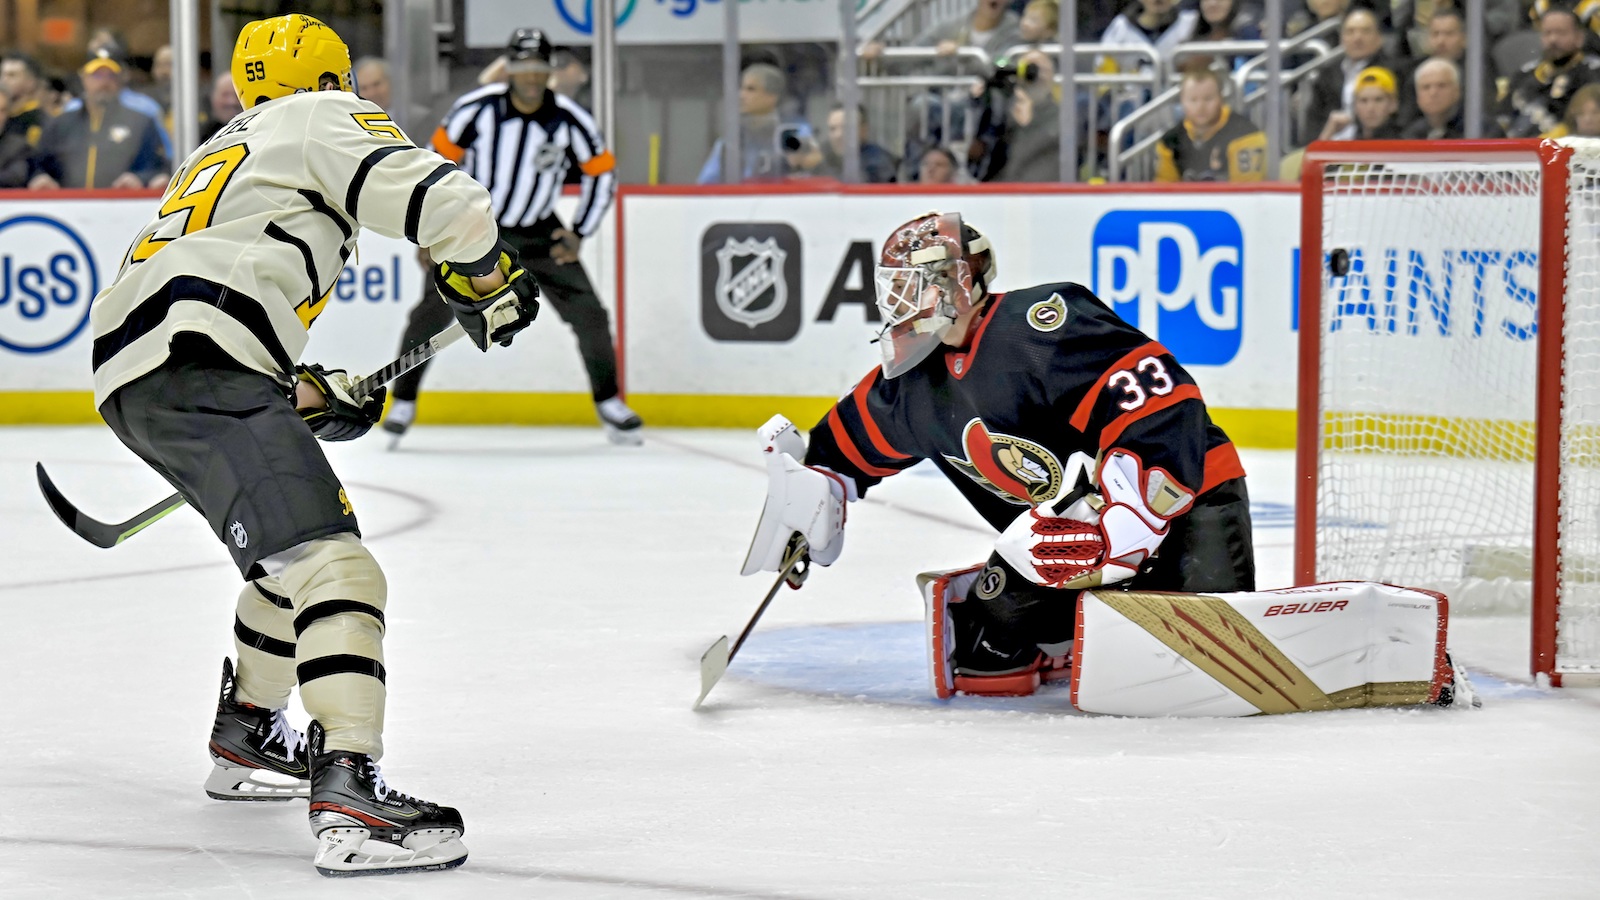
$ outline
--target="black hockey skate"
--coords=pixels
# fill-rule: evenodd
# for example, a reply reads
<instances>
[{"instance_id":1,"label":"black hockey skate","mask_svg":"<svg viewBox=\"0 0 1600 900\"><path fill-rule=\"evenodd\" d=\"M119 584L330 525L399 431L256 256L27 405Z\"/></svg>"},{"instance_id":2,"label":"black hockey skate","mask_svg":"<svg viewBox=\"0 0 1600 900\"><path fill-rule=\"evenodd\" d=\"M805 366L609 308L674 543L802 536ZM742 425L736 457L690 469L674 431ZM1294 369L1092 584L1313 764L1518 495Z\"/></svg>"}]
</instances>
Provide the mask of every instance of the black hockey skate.
<instances>
[{"instance_id":1,"label":"black hockey skate","mask_svg":"<svg viewBox=\"0 0 1600 900\"><path fill-rule=\"evenodd\" d=\"M283 710L272 711L237 701L232 661L225 658L218 706L209 748L215 766L204 784L206 792L213 799L235 801L277 801L308 797L310 771L305 737L290 726Z\"/></svg>"},{"instance_id":2,"label":"black hockey skate","mask_svg":"<svg viewBox=\"0 0 1600 900\"><path fill-rule=\"evenodd\" d=\"M1439 696L1432 704L1442 708L1459 709L1472 709L1481 708L1482 701L1469 679L1465 668L1454 662L1447 650L1445 656L1445 664L1451 669L1451 679L1442 686Z\"/></svg>"},{"instance_id":3,"label":"black hockey skate","mask_svg":"<svg viewBox=\"0 0 1600 900\"><path fill-rule=\"evenodd\" d=\"M642 419L618 397L615 396L596 404L596 410L610 442L614 444L626 446L637 446L643 444Z\"/></svg>"},{"instance_id":4,"label":"black hockey skate","mask_svg":"<svg viewBox=\"0 0 1600 900\"><path fill-rule=\"evenodd\" d=\"M314 720L309 727L312 778L309 817L312 833L320 841L314 864L321 875L335 877L450 869L464 864L469 853L460 839L465 828L459 811L393 791L387 786L376 763L366 754L337 750L323 752L325 730Z\"/></svg>"}]
</instances>

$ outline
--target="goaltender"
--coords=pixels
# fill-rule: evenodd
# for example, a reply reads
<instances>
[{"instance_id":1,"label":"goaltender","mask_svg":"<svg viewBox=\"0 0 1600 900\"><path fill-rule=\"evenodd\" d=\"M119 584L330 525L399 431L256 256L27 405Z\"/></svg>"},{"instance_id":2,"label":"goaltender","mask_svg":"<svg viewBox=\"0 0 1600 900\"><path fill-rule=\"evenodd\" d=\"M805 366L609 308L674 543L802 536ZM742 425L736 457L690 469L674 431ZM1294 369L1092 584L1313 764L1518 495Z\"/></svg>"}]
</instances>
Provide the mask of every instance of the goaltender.
<instances>
[{"instance_id":1,"label":"goaltender","mask_svg":"<svg viewBox=\"0 0 1600 900\"><path fill-rule=\"evenodd\" d=\"M345 371L296 362L362 227L418 243L439 263L435 281L466 331L482 349L509 340L535 318L538 290L499 239L487 191L433 151L416 147L379 107L355 95L348 48L331 29L309 15L289 14L245 25L233 55L233 78L244 110L182 163L166 190L157 216L135 237L116 280L92 304L95 404L118 437L203 513L246 579L235 622L238 671L227 662L209 750L216 765L205 788L217 800L277 800L309 796L310 829L320 842L315 864L325 876L450 868L466 860L458 811L401 794L386 785L379 771L386 692L382 647L386 597L385 576L360 539L356 517L317 440L347 440L365 433L378 418L384 393L354 397ZM296 683L312 722L305 737L288 726L283 711Z\"/></svg>"},{"instance_id":2,"label":"goaltender","mask_svg":"<svg viewBox=\"0 0 1600 900\"><path fill-rule=\"evenodd\" d=\"M1083 285L1063 281L997 292L997 246L961 214L931 212L909 220L889 233L874 274L884 362L834 405L804 439L789 420L775 416L760 432L769 476L768 495L742 572L785 571L803 551L820 566L834 563L842 553L846 504L919 461L929 460L998 533L986 562L918 577L927 613L929 669L934 694L1030 695L1045 681L1071 681L1071 702L1081 710L1128 715L1236 715L1423 703L1469 707L1471 684L1445 653L1446 601L1436 593L1354 582L1257 592L1246 476L1232 441L1213 421L1196 381L1168 349L1127 323ZM898 543L919 546L910 531Z\"/></svg>"}]
</instances>

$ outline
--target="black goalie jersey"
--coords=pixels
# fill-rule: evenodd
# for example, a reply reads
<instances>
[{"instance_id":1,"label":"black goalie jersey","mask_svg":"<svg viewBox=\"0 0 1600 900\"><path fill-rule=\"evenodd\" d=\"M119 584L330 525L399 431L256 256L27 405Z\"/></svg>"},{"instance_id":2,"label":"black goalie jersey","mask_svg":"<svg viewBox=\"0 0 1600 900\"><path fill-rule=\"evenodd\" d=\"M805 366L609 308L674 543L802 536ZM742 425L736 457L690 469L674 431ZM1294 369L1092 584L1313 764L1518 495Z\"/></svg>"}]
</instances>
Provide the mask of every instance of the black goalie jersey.
<instances>
[{"instance_id":1,"label":"black goalie jersey","mask_svg":"<svg viewBox=\"0 0 1600 900\"><path fill-rule=\"evenodd\" d=\"M1224 432L1211 421L1197 385L1167 349L1121 319L1080 284L1058 283L993 295L966 349L942 348L909 372L890 380L875 369L813 428L806 461L853 477L861 491L925 458L933 461L992 526L1002 531L1023 508L1051 498L1061 489L1069 458L1077 451L1093 458L1115 447L1138 455L1146 468L1160 467L1197 496L1244 473L1236 450Z\"/></svg>"}]
</instances>

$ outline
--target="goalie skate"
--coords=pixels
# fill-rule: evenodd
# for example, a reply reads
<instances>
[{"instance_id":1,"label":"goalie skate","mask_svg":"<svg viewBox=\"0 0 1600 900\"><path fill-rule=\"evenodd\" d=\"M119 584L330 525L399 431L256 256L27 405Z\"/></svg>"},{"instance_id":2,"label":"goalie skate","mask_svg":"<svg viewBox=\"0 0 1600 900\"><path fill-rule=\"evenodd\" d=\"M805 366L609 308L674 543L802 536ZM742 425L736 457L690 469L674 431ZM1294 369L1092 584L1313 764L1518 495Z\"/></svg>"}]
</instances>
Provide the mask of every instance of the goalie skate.
<instances>
[{"instance_id":1,"label":"goalie skate","mask_svg":"<svg viewBox=\"0 0 1600 900\"><path fill-rule=\"evenodd\" d=\"M280 801L307 797L309 793L309 764L305 737L290 726L283 710L271 711L237 701L232 660L224 659L219 701L211 739L208 747L214 766L205 783L206 794L214 799L230 801Z\"/></svg>"},{"instance_id":2,"label":"goalie skate","mask_svg":"<svg viewBox=\"0 0 1600 900\"><path fill-rule=\"evenodd\" d=\"M319 723L312 721L309 731L312 777L309 820L312 833L320 842L313 862L320 875L336 877L442 870L463 865L469 852L460 839L465 829L459 811L396 792L388 787L376 763L367 755L340 750L322 752L325 733Z\"/></svg>"}]
</instances>

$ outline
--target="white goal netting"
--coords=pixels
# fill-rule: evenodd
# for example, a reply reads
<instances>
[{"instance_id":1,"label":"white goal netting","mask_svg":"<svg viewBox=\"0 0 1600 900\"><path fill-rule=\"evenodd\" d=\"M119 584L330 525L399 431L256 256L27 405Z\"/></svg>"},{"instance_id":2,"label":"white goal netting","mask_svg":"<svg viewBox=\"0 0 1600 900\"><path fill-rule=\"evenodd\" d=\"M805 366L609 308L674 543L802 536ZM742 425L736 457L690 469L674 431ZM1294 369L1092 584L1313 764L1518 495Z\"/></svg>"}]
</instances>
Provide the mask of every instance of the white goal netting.
<instances>
[{"instance_id":1,"label":"white goal netting","mask_svg":"<svg viewBox=\"0 0 1600 900\"><path fill-rule=\"evenodd\" d=\"M1538 350L1539 260L1543 166L1530 156L1526 162L1394 161L1326 164L1322 186L1324 268L1320 362L1321 446L1317 461L1316 577L1368 579L1442 590L1457 611L1524 611L1530 606L1533 553ZM1568 196L1567 259L1562 366L1557 660L1560 671L1600 672L1600 142L1574 155Z\"/></svg>"}]
</instances>

